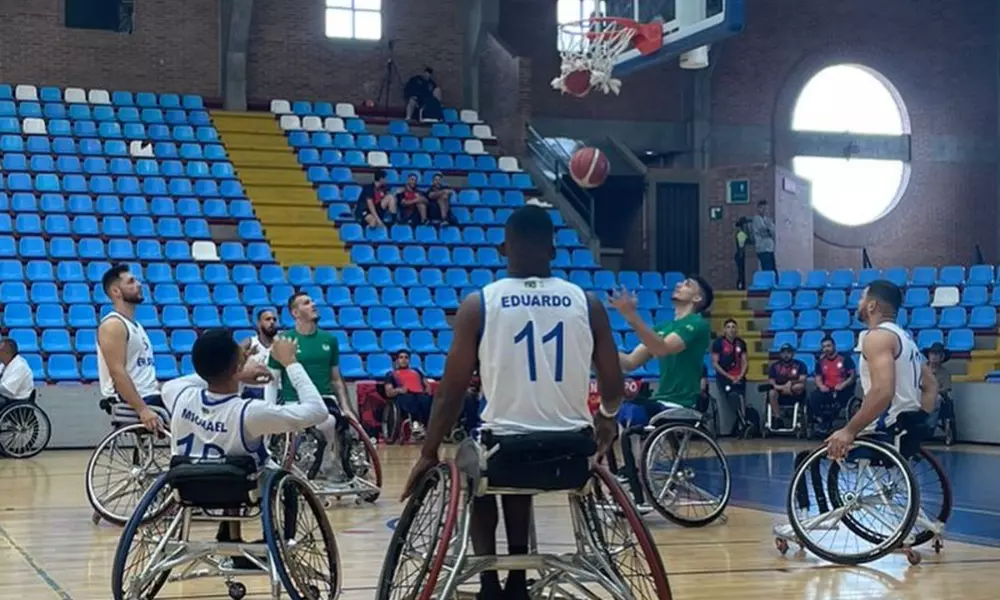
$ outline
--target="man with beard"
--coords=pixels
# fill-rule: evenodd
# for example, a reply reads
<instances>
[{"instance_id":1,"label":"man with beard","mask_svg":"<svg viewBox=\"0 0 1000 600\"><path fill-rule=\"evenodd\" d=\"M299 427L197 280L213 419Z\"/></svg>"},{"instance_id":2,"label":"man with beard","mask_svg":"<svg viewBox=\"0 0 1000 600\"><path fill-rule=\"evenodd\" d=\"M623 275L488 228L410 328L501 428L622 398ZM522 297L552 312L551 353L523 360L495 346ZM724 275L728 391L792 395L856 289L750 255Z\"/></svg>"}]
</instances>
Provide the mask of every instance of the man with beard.
<instances>
[{"instance_id":1,"label":"man with beard","mask_svg":"<svg viewBox=\"0 0 1000 600\"><path fill-rule=\"evenodd\" d=\"M281 337L286 337L296 342L298 347L297 359L330 408L331 413L325 421L317 427L329 445L334 442L338 426L336 415L337 411L355 418L346 387L339 369L339 345L336 337L317 327L318 315L316 307L309 294L301 291L293 294L288 301L288 306L295 323L294 329L283 333ZM271 356L267 364L275 380L280 381L280 404L299 402L298 393L285 368ZM321 469L321 474L327 474L335 463L324 459L330 453L325 451Z\"/></svg>"},{"instance_id":2,"label":"man with beard","mask_svg":"<svg viewBox=\"0 0 1000 600\"><path fill-rule=\"evenodd\" d=\"M164 407L159 391L152 347L144 328L135 319L136 306L144 301L141 284L129 270L128 265L120 264L109 269L102 277L103 290L112 302L113 310L103 318L98 329L98 348L97 355L102 406L124 402L137 413L142 424L151 431L164 432L165 424L151 406Z\"/></svg>"},{"instance_id":3,"label":"man with beard","mask_svg":"<svg viewBox=\"0 0 1000 600\"><path fill-rule=\"evenodd\" d=\"M816 388L812 393L809 400L809 416L816 421L816 434L829 435L834 420L847 405L853 395L855 387L855 363L849 355L838 353L833 337L826 335L821 342L821 354L816 366L815 377Z\"/></svg>"},{"instance_id":4,"label":"man with beard","mask_svg":"<svg viewBox=\"0 0 1000 600\"><path fill-rule=\"evenodd\" d=\"M766 424L769 429L784 429L785 425L780 417L782 406L805 405L806 397L806 381L808 373L808 368L802 361L795 359L795 349L791 344L785 343L779 348L779 359L770 366L768 373L768 381L771 386L767 396L773 421Z\"/></svg>"},{"instance_id":5,"label":"man with beard","mask_svg":"<svg viewBox=\"0 0 1000 600\"><path fill-rule=\"evenodd\" d=\"M400 219L402 223L409 223L412 225L428 224L429 218L428 210L429 204L427 198L417 187L418 178L416 174L410 173L407 178L404 188L396 194L397 202L399 209Z\"/></svg>"},{"instance_id":6,"label":"man with beard","mask_svg":"<svg viewBox=\"0 0 1000 600\"><path fill-rule=\"evenodd\" d=\"M256 323L256 335L247 338L242 344L242 348L247 357L249 363L266 367L269 359L271 345L278 332L276 311L269 309L261 309L257 316ZM272 379L268 377L263 377L258 381L243 387L242 398L253 399L265 399L273 402L276 398L277 391L276 386L271 385Z\"/></svg>"},{"instance_id":7,"label":"man with beard","mask_svg":"<svg viewBox=\"0 0 1000 600\"><path fill-rule=\"evenodd\" d=\"M938 392L938 383L911 336L896 324L897 313L902 303L902 293L899 287L885 279L871 282L859 300L858 317L868 328L861 340L862 349L859 370L864 395L862 405L846 425L827 438L827 453L834 460L843 459L859 433L866 431L907 431L911 433L900 440L900 451L904 457L912 456L919 448L920 434L929 412L933 410Z\"/></svg>"}]
</instances>

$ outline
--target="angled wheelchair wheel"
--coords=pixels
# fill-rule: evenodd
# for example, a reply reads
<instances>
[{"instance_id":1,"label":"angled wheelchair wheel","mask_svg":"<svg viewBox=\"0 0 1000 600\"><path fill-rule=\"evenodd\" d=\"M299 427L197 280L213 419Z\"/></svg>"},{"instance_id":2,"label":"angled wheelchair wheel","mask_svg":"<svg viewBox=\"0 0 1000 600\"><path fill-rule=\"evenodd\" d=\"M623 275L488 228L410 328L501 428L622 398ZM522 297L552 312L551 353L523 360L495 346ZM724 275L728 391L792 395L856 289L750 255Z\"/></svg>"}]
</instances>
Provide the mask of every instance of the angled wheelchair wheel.
<instances>
[{"instance_id":1,"label":"angled wheelchair wheel","mask_svg":"<svg viewBox=\"0 0 1000 600\"><path fill-rule=\"evenodd\" d=\"M401 434L402 416L400 411L394 401L389 401L386 405L381 426L383 438L387 444L395 444L400 442Z\"/></svg>"},{"instance_id":2,"label":"angled wheelchair wheel","mask_svg":"<svg viewBox=\"0 0 1000 600\"><path fill-rule=\"evenodd\" d=\"M855 565L874 561L900 548L913 529L920 505L920 491L909 465L891 446L872 440L858 439L844 460L838 462L828 459L825 446L817 448L805 456L794 473L787 500L789 522L796 538L808 550L822 559L838 564ZM827 489L822 491L825 480Z\"/></svg>"},{"instance_id":3,"label":"angled wheelchair wheel","mask_svg":"<svg viewBox=\"0 0 1000 600\"><path fill-rule=\"evenodd\" d=\"M712 436L702 428L685 424L668 424L661 426L648 435L642 449L640 463L640 477L647 499L663 517L681 526L698 527L710 524L722 515L729 501L731 492L731 478L728 462L724 453Z\"/></svg>"},{"instance_id":4,"label":"angled wheelchair wheel","mask_svg":"<svg viewBox=\"0 0 1000 600\"><path fill-rule=\"evenodd\" d=\"M0 410L0 455L16 459L21 459L34 457L46 448L51 438L51 423L48 416L39 406L29 401L15 401L4 404Z\"/></svg>"},{"instance_id":5,"label":"angled wheelchair wheel","mask_svg":"<svg viewBox=\"0 0 1000 600\"><path fill-rule=\"evenodd\" d=\"M116 525L124 525L131 516L147 488L157 477L168 469L171 455L169 434L162 437L149 431L141 424L132 424L115 429L102 440L90 457L86 471L86 489L88 500L95 512L95 525L101 518Z\"/></svg>"},{"instance_id":6,"label":"angled wheelchair wheel","mask_svg":"<svg viewBox=\"0 0 1000 600\"><path fill-rule=\"evenodd\" d=\"M308 482L284 470L269 472L263 491L262 517L264 537L273 559L272 563L286 591L293 600L332 600L339 595L342 581L339 557L335 536L321 502Z\"/></svg>"},{"instance_id":7,"label":"angled wheelchair wheel","mask_svg":"<svg viewBox=\"0 0 1000 600\"><path fill-rule=\"evenodd\" d=\"M376 446L360 424L352 418L347 418L351 429L350 446L346 458L349 462L351 471L355 476L364 480L377 490L381 490L383 482L382 469ZM380 497L380 491L367 491L360 494L361 499L370 502L374 502Z\"/></svg>"},{"instance_id":8,"label":"angled wheelchair wheel","mask_svg":"<svg viewBox=\"0 0 1000 600\"><path fill-rule=\"evenodd\" d=\"M417 484L398 521L387 550L376 593L377 600L429 600L435 588L456 529L461 499L462 482L456 465L450 461L436 466Z\"/></svg>"},{"instance_id":9,"label":"angled wheelchair wheel","mask_svg":"<svg viewBox=\"0 0 1000 600\"><path fill-rule=\"evenodd\" d=\"M594 467L587 493L571 496L586 529L583 533L588 537L593 550L600 554L603 560L612 571L611 576L627 589L634 600L671 600L672 596L666 572L654 540L634 504L611 473L603 465Z\"/></svg>"},{"instance_id":10,"label":"angled wheelchair wheel","mask_svg":"<svg viewBox=\"0 0 1000 600\"><path fill-rule=\"evenodd\" d=\"M172 553L171 542L182 542L186 536L185 527L179 507L170 501L172 490L166 481L166 475L160 475L148 488L136 507L135 511L125 524L113 560L111 578L113 600L153 600L170 576L171 569L162 567Z\"/></svg>"}]
</instances>

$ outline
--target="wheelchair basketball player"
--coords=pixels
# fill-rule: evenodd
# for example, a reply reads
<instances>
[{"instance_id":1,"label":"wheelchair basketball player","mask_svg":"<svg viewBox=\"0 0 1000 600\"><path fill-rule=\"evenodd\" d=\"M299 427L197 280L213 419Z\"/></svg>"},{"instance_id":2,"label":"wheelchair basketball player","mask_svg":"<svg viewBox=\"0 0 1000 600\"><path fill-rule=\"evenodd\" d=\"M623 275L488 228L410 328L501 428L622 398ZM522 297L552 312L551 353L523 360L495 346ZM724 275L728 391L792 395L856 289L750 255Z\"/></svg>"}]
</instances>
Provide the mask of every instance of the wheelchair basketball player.
<instances>
[{"instance_id":1,"label":"wheelchair basketball player","mask_svg":"<svg viewBox=\"0 0 1000 600\"><path fill-rule=\"evenodd\" d=\"M576 447L594 449L594 435L598 436L598 454L608 449L617 431L616 418L624 391L622 374L608 316L600 300L570 282L552 276L549 265L554 254L554 225L546 210L529 204L516 210L506 223L504 248L509 275L463 300L454 324L454 337L419 459L412 470L402 498L408 498L418 483L439 461L439 448L458 419L478 359L486 404L482 417L481 442L488 447L502 439L538 439L535 454L545 454L545 437L558 438L564 447L572 437ZM501 496L510 555L528 555L532 515L532 496L515 494ZM473 500L471 536L476 555L495 555L498 512L495 496L483 495ZM495 569L481 573L479 600L528 600L526 573L522 570L510 571L503 589ZM489 462L489 479L501 488L540 488L553 482L535 482L539 475L509 460L504 464L502 453ZM592 363L597 374L602 402L593 418L586 402Z\"/></svg>"}]
</instances>

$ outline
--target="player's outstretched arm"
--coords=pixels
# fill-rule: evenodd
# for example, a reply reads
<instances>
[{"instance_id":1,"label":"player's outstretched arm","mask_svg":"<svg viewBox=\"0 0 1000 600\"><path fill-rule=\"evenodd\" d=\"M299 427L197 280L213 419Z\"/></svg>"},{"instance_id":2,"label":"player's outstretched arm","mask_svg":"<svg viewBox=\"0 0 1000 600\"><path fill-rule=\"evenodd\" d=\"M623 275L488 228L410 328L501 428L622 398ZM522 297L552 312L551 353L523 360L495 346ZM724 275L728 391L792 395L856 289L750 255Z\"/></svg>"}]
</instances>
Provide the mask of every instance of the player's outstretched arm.
<instances>
[{"instance_id":1,"label":"player's outstretched arm","mask_svg":"<svg viewBox=\"0 0 1000 600\"><path fill-rule=\"evenodd\" d=\"M856 435L875 420L889 408L895 389L895 359L898 348L898 337L892 332L878 329L868 332L864 337L862 343L862 352L868 364L871 386L865 395L861 407L845 427L851 434Z\"/></svg>"},{"instance_id":2,"label":"player's outstretched arm","mask_svg":"<svg viewBox=\"0 0 1000 600\"><path fill-rule=\"evenodd\" d=\"M616 345L606 310L601 301L594 295L587 293L589 307L590 323L594 344L592 361L597 377L599 391L601 398L601 405L607 413L616 413L620 406L624 393L624 380Z\"/></svg>"},{"instance_id":3,"label":"player's outstretched arm","mask_svg":"<svg viewBox=\"0 0 1000 600\"><path fill-rule=\"evenodd\" d=\"M440 446L452 427L457 421L462 410L465 396L477 362L479 329L482 319L483 308L480 294L472 294L463 301L457 312L453 326L453 338L446 361L444 372L433 405L421 454L426 458L436 458Z\"/></svg>"}]
</instances>

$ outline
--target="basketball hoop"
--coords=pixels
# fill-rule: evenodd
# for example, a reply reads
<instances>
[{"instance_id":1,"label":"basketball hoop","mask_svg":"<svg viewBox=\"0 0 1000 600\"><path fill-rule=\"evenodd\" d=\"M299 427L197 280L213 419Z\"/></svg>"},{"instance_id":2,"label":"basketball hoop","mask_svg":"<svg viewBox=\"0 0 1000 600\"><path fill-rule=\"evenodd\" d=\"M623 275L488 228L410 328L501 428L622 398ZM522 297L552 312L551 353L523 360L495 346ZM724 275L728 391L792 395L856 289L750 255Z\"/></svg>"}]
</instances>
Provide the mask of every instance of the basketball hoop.
<instances>
[{"instance_id":1,"label":"basketball hoop","mask_svg":"<svg viewBox=\"0 0 1000 600\"><path fill-rule=\"evenodd\" d=\"M644 55L654 52L662 46L662 31L660 23L641 24L631 19L614 17L593 16L587 19L563 24L560 28L562 47L561 54L562 62L560 75L552 81L553 88L578 97L586 96L591 89L599 89L606 94L613 92L617 95L620 91L621 81L611 77L617 58L623 53L634 47Z\"/></svg>"}]
</instances>

